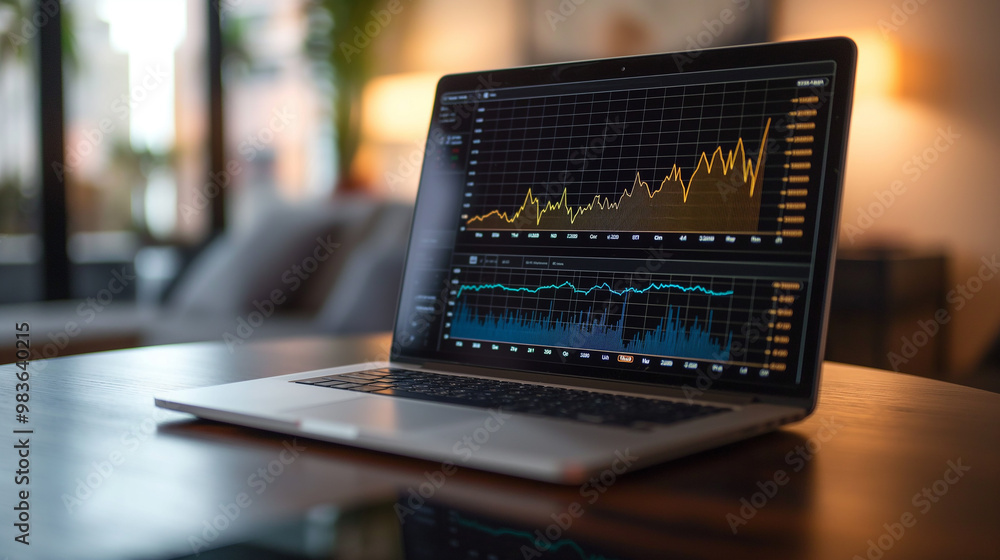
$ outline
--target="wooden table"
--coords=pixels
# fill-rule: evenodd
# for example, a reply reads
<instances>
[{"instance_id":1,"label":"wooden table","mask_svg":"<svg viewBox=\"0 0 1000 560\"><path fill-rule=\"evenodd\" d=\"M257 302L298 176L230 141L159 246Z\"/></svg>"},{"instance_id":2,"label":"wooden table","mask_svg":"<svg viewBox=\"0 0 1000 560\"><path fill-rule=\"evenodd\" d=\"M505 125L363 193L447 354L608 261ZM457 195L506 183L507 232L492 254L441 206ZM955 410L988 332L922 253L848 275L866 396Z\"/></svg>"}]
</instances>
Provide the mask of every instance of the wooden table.
<instances>
[{"instance_id":1,"label":"wooden table","mask_svg":"<svg viewBox=\"0 0 1000 560\"><path fill-rule=\"evenodd\" d=\"M585 538L625 557L772 558L996 558L1000 549L1000 476L1000 395L912 376L829 363L824 368L819 408L807 421L755 439L618 477L593 504L581 499L581 488L557 486L464 469L449 477L433 497L458 507L467 504L542 530L575 502L583 504L583 513L559 538ZM0 558L161 558L189 555L208 521L250 488L252 500L212 544L235 540L318 505L355 503L417 489L438 464L197 420L153 407L152 394L168 389L199 386L384 358L389 347L386 336L357 339L300 339L247 344L233 354L221 343L186 344L74 356L32 365L29 424L14 422L14 365L0 366L4 431ZM15 542L15 481L17 428L30 428L30 547ZM258 495L250 479L259 470L291 457Z\"/></svg>"}]
</instances>

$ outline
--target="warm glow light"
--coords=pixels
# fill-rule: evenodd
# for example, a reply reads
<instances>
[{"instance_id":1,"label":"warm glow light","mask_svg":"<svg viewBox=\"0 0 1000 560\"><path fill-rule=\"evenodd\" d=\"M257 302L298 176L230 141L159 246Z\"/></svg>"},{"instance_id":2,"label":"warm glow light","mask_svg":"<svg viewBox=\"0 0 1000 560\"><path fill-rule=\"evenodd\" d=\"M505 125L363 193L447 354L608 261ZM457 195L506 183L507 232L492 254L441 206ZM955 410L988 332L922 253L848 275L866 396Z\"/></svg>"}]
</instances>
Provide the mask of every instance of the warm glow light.
<instances>
[{"instance_id":1,"label":"warm glow light","mask_svg":"<svg viewBox=\"0 0 1000 560\"><path fill-rule=\"evenodd\" d=\"M856 87L856 93L860 98L869 97L890 97L898 92L900 61L898 49L894 43L882 37L880 33L870 32L864 32L851 35L858 46L858 65Z\"/></svg>"},{"instance_id":2,"label":"warm glow light","mask_svg":"<svg viewBox=\"0 0 1000 560\"><path fill-rule=\"evenodd\" d=\"M858 64L856 76L855 94L857 98L881 98L895 96L899 92L901 59L899 48L891 38L887 38L877 31L862 30L854 32L828 33L805 36L798 35L782 36L780 40L799 40L831 35L844 35L854 40L858 48Z\"/></svg>"},{"instance_id":3,"label":"warm glow light","mask_svg":"<svg viewBox=\"0 0 1000 560\"><path fill-rule=\"evenodd\" d=\"M365 140L381 143L404 143L423 142L427 135L436 84L441 75L436 73L406 73L379 77L372 80L365 86L362 99L362 133Z\"/></svg>"}]
</instances>

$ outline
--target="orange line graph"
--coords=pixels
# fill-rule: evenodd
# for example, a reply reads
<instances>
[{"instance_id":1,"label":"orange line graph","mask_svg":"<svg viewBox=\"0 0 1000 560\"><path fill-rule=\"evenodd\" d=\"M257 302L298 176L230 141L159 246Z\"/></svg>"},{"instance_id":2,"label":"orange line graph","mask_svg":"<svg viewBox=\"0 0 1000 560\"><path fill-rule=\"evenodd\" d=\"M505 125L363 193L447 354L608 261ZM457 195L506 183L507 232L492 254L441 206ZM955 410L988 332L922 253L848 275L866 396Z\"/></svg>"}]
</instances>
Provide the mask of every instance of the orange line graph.
<instances>
[{"instance_id":1,"label":"orange line graph","mask_svg":"<svg viewBox=\"0 0 1000 560\"><path fill-rule=\"evenodd\" d=\"M540 226L546 215L554 212L569 220L570 225L576 224L577 220L589 212L602 211L618 211L630 201L640 187L644 188L648 198L652 200L659 193L680 190L680 202L686 205L696 182L711 179L721 180L726 179L740 181L747 189L747 198L759 200L758 181L764 159L765 149L771 120L768 118L755 161L747 156L742 137L739 138L734 149L725 154L721 145L717 147L710 157L703 151L687 182L683 177L683 170L675 163L656 190L650 189L649 184L642 180L638 172L631 188L625 190L616 202L597 194L589 204L572 207L568 201L568 189L564 189L558 201L542 201L529 189L521 206L512 214L497 209L468 219L466 223L470 226L487 222L497 222L501 225L529 222L528 225ZM733 170L737 171L736 177L728 177Z\"/></svg>"}]
</instances>

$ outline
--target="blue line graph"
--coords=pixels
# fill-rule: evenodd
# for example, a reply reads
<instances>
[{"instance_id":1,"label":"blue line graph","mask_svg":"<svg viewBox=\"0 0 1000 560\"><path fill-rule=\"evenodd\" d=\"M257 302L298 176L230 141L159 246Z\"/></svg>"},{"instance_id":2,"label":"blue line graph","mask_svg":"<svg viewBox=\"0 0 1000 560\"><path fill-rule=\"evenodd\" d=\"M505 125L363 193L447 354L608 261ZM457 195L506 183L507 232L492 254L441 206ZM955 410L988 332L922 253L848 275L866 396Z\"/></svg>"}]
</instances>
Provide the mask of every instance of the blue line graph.
<instances>
[{"instance_id":1,"label":"blue line graph","mask_svg":"<svg viewBox=\"0 0 1000 560\"><path fill-rule=\"evenodd\" d=\"M620 290L615 290L606 282L584 289L579 288L569 281L558 284L551 284L534 288L522 287L513 288L497 283L492 284L464 285L460 286L456 294L456 299L466 291L479 292L483 290L491 290L498 289L509 292L516 292L536 294L542 290L571 288L574 293L588 295L596 290L603 289L613 294L620 296L628 294L643 294L653 290L662 290L673 289L685 292L698 292L714 296L728 296L733 295L734 291L714 291L703 287L699 285L687 286L671 283L652 283L645 288L639 289L630 287Z\"/></svg>"}]
</instances>

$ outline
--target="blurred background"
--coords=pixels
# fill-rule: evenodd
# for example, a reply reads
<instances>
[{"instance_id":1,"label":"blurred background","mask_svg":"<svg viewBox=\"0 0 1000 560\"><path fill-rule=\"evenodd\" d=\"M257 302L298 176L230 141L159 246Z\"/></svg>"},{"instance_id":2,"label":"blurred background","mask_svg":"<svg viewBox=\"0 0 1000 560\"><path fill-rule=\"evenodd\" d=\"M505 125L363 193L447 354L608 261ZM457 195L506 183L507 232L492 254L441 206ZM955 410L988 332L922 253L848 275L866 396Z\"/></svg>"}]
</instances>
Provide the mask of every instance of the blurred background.
<instances>
[{"instance_id":1,"label":"blurred background","mask_svg":"<svg viewBox=\"0 0 1000 560\"><path fill-rule=\"evenodd\" d=\"M1000 4L986 1L880 0L669 0L210 0L0 0L0 318L32 322L41 357L167 342L222 339L233 349L254 338L315 333L349 334L388 330L437 77L449 72L832 35L847 35L859 43L860 59L827 358L1000 390L1000 278L996 278L1000 256L1000 192L991 154L1000 147L1000 39L992 28L1000 18ZM289 301L261 310L266 294L314 250L319 237L337 246L316 270L297 273L302 282ZM4 348L0 363L14 360Z\"/></svg>"}]
</instances>

